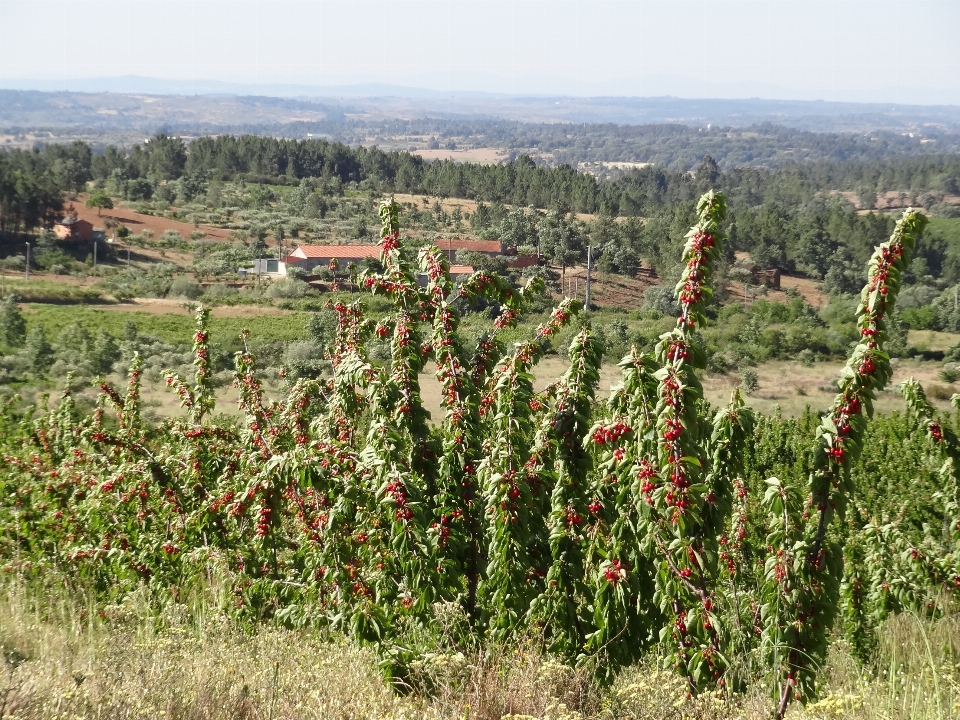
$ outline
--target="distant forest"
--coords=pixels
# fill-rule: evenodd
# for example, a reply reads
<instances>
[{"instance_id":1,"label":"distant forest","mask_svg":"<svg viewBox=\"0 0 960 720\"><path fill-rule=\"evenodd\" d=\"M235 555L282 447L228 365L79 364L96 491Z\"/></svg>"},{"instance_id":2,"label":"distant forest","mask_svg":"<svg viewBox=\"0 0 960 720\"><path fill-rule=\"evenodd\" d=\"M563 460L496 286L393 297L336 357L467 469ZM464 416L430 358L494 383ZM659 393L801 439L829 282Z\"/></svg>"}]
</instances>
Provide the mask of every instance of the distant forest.
<instances>
[{"instance_id":1,"label":"distant forest","mask_svg":"<svg viewBox=\"0 0 960 720\"><path fill-rule=\"evenodd\" d=\"M530 123L472 119L463 121L420 119L407 121L322 123L330 137L351 145L363 144L371 136L384 140L406 136L432 136L438 147L492 147L509 149L512 153L533 155L539 163L554 166L566 163L574 166L586 162L627 162L650 163L667 169L685 171L693 169L705 155L710 155L724 169L739 167L778 167L789 163L807 161L848 161L865 162L897 157L960 152L960 135L924 127L924 133L902 133L887 131L860 133L811 132L767 123L743 128L707 126L693 127L677 123L633 125L545 123ZM286 126L285 135L294 134L295 126ZM307 133L305 123L300 135Z\"/></svg>"},{"instance_id":2,"label":"distant forest","mask_svg":"<svg viewBox=\"0 0 960 720\"><path fill-rule=\"evenodd\" d=\"M651 119L639 124L558 121L524 122L495 116L498 110L516 112L521 100L488 102L490 115L441 113L386 97L379 111L364 99L357 108L325 102L263 97L152 96L148 98L121 94L49 93L0 89L0 130L11 144L43 136L84 138L99 150L109 142L130 146L153 134L196 136L227 134L306 140L311 138L390 151L493 148L503 152L509 161L527 154L537 165L551 167L606 163L649 163L668 170L684 172L696 168L705 155L711 156L722 170L744 167L775 168L799 162L871 162L902 157L960 153L960 119L947 108L879 108L851 105L843 116L799 116L812 108L764 101L683 101L675 99L620 99L619 103L646 109ZM531 98L526 104L534 117L549 118L554 104ZM591 108L589 100L567 100L555 105ZM599 174L618 174L615 167L590 167ZM388 114L410 117L415 119L368 119ZM778 116L780 124L755 120ZM842 131L851 125L872 130ZM718 124L698 116L722 118ZM617 105L609 99L608 116ZM455 99L449 101L452 108L461 107ZM794 127L799 120L807 127Z\"/></svg>"},{"instance_id":3,"label":"distant forest","mask_svg":"<svg viewBox=\"0 0 960 720\"><path fill-rule=\"evenodd\" d=\"M824 191L855 191L869 207L876 192L895 191L908 193L910 200L933 207L948 195L960 194L960 154L923 154L869 160L847 159L787 163L780 168L724 167L710 155L700 158L695 174L651 166L631 170L614 179L600 180L564 164L553 167L539 166L526 154L508 163L490 165L442 160L429 161L408 152L356 147L324 140L287 140L248 135L198 138L188 145L180 139L159 134L150 141L127 150L111 146L98 153L82 142L0 153L0 188L4 216L34 227L44 216L44 210L16 199L19 193L47 202L60 191L81 190L87 181L169 181L194 178L199 182L236 179L273 184L296 184L304 178L336 179L343 183L360 183L377 190L425 194L548 209L560 205L579 213L605 212L615 216L647 216L656 211L693 198L708 186L725 191L736 205L755 206L772 201L793 207L809 201Z\"/></svg>"},{"instance_id":4,"label":"distant forest","mask_svg":"<svg viewBox=\"0 0 960 720\"><path fill-rule=\"evenodd\" d=\"M196 136L225 133L245 137L327 140L354 148L364 147L407 152L413 148L454 149L495 148L504 152L510 161L527 154L538 166L555 167L566 164L576 168L584 163L649 163L667 170L683 172L694 169L706 154L711 156L723 170L742 167L776 168L799 162L847 162L866 163L898 158L960 153L960 134L925 128L924 133L902 133L885 130L866 133L827 133L799 130L767 123L746 128L696 127L670 123L640 125L531 123L475 119L461 121L432 119L367 122L336 117L324 120L291 123L225 124L192 123L183 125L163 124L163 134ZM12 135L44 131L13 126L5 130ZM92 127L76 131L94 137L102 136L102 129ZM91 145L101 151L106 147L91 139Z\"/></svg>"},{"instance_id":5,"label":"distant forest","mask_svg":"<svg viewBox=\"0 0 960 720\"><path fill-rule=\"evenodd\" d=\"M743 167L724 169L710 155L703 157L692 174L653 166L631 170L613 179L600 179L563 164L556 167L539 166L525 154L508 163L491 165L427 160L407 152L358 147L321 140L284 140L254 136L200 138L189 143L162 134L128 150L111 146L98 153L82 142L0 153L0 232L15 234L49 224L62 208L62 193L83 191L89 183L131 203L160 196L171 202L217 208L225 202L217 187L226 182L244 182L252 201L269 196L267 186L297 186L299 200L287 210L305 216L348 186L372 198L392 192L470 199L480 203L468 221L478 235L507 239L515 245L540 245L562 265L581 260L587 240L594 245L601 268L631 275L643 261L667 278L675 268L675 254L693 212L693 199L710 187L725 192L730 200L730 251L747 250L760 265L802 272L840 293L855 290L872 247L890 233L891 218L884 214L857 215L857 207L873 208L879 192L897 191L901 204L923 205L930 214L955 218L960 210L960 154L932 154L859 161L822 160L786 164L776 169ZM960 279L960 248L932 234L920 250L922 275L951 282ZM595 218L584 225L573 213L592 214ZM856 205L837 191L852 192Z\"/></svg>"}]
</instances>

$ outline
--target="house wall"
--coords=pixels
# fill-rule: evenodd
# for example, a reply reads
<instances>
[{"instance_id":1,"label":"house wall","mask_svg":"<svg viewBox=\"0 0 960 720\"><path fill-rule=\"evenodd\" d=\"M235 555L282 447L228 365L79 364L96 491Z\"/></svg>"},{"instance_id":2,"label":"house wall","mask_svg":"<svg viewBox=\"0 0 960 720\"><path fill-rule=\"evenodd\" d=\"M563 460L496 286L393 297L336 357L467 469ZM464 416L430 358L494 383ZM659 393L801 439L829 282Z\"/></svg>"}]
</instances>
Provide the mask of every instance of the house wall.
<instances>
[{"instance_id":1,"label":"house wall","mask_svg":"<svg viewBox=\"0 0 960 720\"><path fill-rule=\"evenodd\" d=\"M252 261L253 267L247 269L247 275L261 275L278 276L282 277L286 276L286 263L273 258L261 258Z\"/></svg>"},{"instance_id":2,"label":"house wall","mask_svg":"<svg viewBox=\"0 0 960 720\"><path fill-rule=\"evenodd\" d=\"M296 266L312 273L314 270L326 268L334 257L312 257L301 259L296 262ZM363 266L364 258L337 258L340 271L345 271L347 267L351 262L359 266ZM295 254L292 254L293 257L300 257Z\"/></svg>"},{"instance_id":3,"label":"house wall","mask_svg":"<svg viewBox=\"0 0 960 720\"><path fill-rule=\"evenodd\" d=\"M57 224L53 226L53 231L57 238L62 240L73 239L90 240L93 236L93 226L90 222L83 220L79 220L71 225L65 225Z\"/></svg>"}]
</instances>

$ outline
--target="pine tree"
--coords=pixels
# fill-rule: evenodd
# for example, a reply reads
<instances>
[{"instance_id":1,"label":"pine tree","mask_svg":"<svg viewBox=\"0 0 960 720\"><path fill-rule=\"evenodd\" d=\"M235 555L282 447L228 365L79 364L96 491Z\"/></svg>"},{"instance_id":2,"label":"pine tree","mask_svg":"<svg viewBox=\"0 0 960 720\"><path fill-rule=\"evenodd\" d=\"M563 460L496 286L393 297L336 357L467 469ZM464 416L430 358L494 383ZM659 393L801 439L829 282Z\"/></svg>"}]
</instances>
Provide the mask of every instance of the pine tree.
<instances>
[{"instance_id":1,"label":"pine tree","mask_svg":"<svg viewBox=\"0 0 960 720\"><path fill-rule=\"evenodd\" d=\"M34 325L27 334L24 348L29 370L37 375L43 375L49 370L54 361L54 351L41 325Z\"/></svg>"},{"instance_id":2,"label":"pine tree","mask_svg":"<svg viewBox=\"0 0 960 720\"><path fill-rule=\"evenodd\" d=\"M113 365L120 357L120 349L114 337L101 329L89 348L88 353L90 363L96 373L102 375L108 374L111 370Z\"/></svg>"},{"instance_id":3,"label":"pine tree","mask_svg":"<svg viewBox=\"0 0 960 720\"><path fill-rule=\"evenodd\" d=\"M0 305L0 343L9 347L18 347L22 345L26 336L26 324L18 305L8 296Z\"/></svg>"}]
</instances>

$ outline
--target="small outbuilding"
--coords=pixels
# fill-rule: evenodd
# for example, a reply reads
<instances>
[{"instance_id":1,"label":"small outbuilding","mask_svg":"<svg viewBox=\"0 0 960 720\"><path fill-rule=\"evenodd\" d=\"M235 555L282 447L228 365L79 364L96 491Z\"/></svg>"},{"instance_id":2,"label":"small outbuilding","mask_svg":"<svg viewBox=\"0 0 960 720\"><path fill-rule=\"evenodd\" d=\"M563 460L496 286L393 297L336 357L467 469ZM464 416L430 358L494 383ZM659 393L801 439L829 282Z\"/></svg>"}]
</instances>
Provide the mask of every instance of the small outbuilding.
<instances>
[{"instance_id":1,"label":"small outbuilding","mask_svg":"<svg viewBox=\"0 0 960 720\"><path fill-rule=\"evenodd\" d=\"M781 287L781 272L778 268L770 269L762 269L755 267L750 271L754 282L759 285L763 285L769 288L779 290Z\"/></svg>"},{"instance_id":2,"label":"small outbuilding","mask_svg":"<svg viewBox=\"0 0 960 720\"><path fill-rule=\"evenodd\" d=\"M61 240L93 240L93 226L90 222L77 217L67 216L56 223L53 227L53 231L57 238Z\"/></svg>"},{"instance_id":3,"label":"small outbuilding","mask_svg":"<svg viewBox=\"0 0 960 720\"><path fill-rule=\"evenodd\" d=\"M276 258L260 258L252 260L246 268L242 268L242 276L256 276L285 277L287 274L287 264L286 260L280 260Z\"/></svg>"}]
</instances>

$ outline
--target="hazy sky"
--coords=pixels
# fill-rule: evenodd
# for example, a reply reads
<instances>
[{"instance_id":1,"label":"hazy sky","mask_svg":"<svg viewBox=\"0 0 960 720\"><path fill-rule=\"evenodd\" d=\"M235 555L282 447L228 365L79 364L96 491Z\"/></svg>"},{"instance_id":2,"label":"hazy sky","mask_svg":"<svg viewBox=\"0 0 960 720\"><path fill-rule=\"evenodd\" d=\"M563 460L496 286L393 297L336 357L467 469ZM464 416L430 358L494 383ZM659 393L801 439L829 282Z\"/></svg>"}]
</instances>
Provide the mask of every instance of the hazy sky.
<instances>
[{"instance_id":1,"label":"hazy sky","mask_svg":"<svg viewBox=\"0 0 960 720\"><path fill-rule=\"evenodd\" d=\"M448 90L585 95L674 95L684 97L750 97L960 104L960 0L740 0L658 1L636 0L435 0L431 1L235 0L0 0L0 79L69 79L132 75L179 80L215 80L245 83L293 83L317 86L375 82Z\"/></svg>"}]
</instances>

